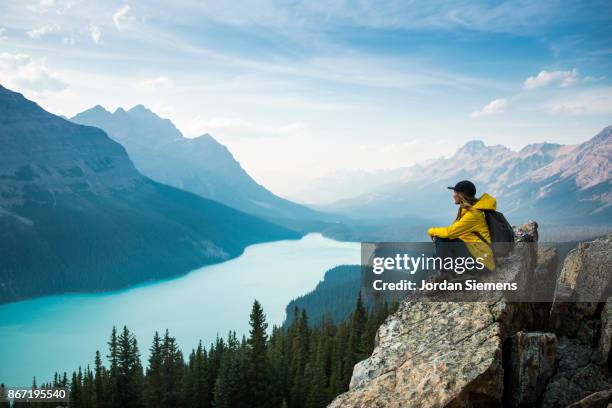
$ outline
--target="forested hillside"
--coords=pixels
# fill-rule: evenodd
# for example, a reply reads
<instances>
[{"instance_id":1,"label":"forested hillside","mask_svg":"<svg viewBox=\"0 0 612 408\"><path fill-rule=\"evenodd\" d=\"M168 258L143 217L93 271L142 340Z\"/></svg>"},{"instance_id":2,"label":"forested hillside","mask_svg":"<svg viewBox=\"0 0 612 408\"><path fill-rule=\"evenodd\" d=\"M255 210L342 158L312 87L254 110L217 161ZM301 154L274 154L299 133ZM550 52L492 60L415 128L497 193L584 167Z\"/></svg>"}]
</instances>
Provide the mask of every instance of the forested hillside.
<instances>
[{"instance_id":1,"label":"forested hillside","mask_svg":"<svg viewBox=\"0 0 612 408\"><path fill-rule=\"evenodd\" d=\"M313 290L289 302L286 308L286 314L287 318L282 327L288 327L293 323L295 316L293 312L296 308L308 310L310 325L316 325L320 324L326 319L330 319L332 323L336 324L346 319L354 309L354 294L360 290L361 267L358 265L341 265L328 270L321 281L317 285Z\"/></svg>"},{"instance_id":2,"label":"forested hillside","mask_svg":"<svg viewBox=\"0 0 612 408\"><path fill-rule=\"evenodd\" d=\"M298 238L299 234L216 202L153 181L140 174L134 167L122 146L113 141L100 129L75 124L45 111L21 95L0 86L0 255L0 303L55 293L109 290L144 281L175 276L203 265L222 261L240 254L247 245L273 240Z\"/></svg>"},{"instance_id":3,"label":"forested hillside","mask_svg":"<svg viewBox=\"0 0 612 408\"><path fill-rule=\"evenodd\" d=\"M306 408L324 407L337 395L347 390L354 364L368 356L373 351L375 331L395 306L384 305L377 310L368 311L358 295L356 302L353 295L354 309L348 318L335 325L328 316L315 326L310 325L307 311L295 308L292 323L286 328L274 327L268 336L266 317L258 301L254 302L250 316L250 331L248 336L239 339L233 331L225 338L219 338L207 348L200 342L186 357L168 331L161 335L156 333L149 348L149 357L144 367L140 358L140 347L127 327L118 331L113 327L106 351L96 351L92 366L80 367L70 374L56 373L52 381L41 383L39 387L68 387L71 407L116 408L145 407L167 408L208 407L224 408L277 407ZM37 405L23 403L14 407L32 407Z\"/></svg>"}]
</instances>

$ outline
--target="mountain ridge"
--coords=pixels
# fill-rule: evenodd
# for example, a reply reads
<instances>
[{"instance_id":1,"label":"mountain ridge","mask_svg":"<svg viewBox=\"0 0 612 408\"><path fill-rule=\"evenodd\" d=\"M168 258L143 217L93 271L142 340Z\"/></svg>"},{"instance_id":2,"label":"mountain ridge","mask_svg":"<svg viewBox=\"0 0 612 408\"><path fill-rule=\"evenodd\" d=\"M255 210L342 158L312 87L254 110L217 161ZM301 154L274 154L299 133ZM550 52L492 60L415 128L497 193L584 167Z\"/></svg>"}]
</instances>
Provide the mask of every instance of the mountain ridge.
<instances>
[{"instance_id":1,"label":"mountain ridge","mask_svg":"<svg viewBox=\"0 0 612 408\"><path fill-rule=\"evenodd\" d=\"M331 218L330 216L277 196L252 178L235 158L227 147L220 143L209 133L193 138L185 138L170 120L161 118L143 105L136 105L127 111L119 107L113 114L105 109L100 110L97 106L84 111L71 118L73 122L102 128L113 138L123 145L139 170L153 179L200 195L220 202L243 211L272 220L292 219L297 220L318 220Z\"/></svg>"},{"instance_id":2,"label":"mountain ridge","mask_svg":"<svg viewBox=\"0 0 612 408\"><path fill-rule=\"evenodd\" d=\"M517 220L531 216L537 216L546 223L559 223L564 220L579 224L585 219L588 223L598 223L609 218L612 196L609 192L612 175L612 126L608 126L589 140L576 145L563 145L543 142L528 145L517 151L512 150L500 145L487 146L481 141L470 141L456 151L452 156L432 162L426 165L418 164L406 169L404 178L360 196L338 201L332 204L317 207L327 211L335 211L348 216L374 218L380 215L398 217L406 212L430 214L434 217L443 217L452 211L452 204L444 187L462 179L470 179L476 183L480 194L485 191L497 196L501 209Z\"/></svg>"},{"instance_id":3,"label":"mountain ridge","mask_svg":"<svg viewBox=\"0 0 612 408\"><path fill-rule=\"evenodd\" d=\"M222 261L239 255L247 245L274 240L299 238L300 234L211 200L154 181L140 174L129 159L125 149L96 127L79 125L47 112L35 103L0 85L0 188L0 274L0 303L30 298L54 293L98 291L122 288L140 282L177 276L204 265Z\"/></svg>"}]
</instances>

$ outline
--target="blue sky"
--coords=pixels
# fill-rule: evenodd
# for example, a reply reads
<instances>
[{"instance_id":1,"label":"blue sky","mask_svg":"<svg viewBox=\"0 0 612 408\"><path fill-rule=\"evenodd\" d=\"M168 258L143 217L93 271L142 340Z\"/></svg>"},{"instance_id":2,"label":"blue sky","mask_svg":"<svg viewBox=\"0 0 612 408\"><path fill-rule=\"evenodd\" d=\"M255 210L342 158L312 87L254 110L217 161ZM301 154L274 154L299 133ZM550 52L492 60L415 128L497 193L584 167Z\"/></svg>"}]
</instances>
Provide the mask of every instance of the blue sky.
<instances>
[{"instance_id":1,"label":"blue sky","mask_svg":"<svg viewBox=\"0 0 612 408\"><path fill-rule=\"evenodd\" d=\"M71 116L98 103L111 110L141 103L163 116L171 119L187 137L209 132L228 147L256 179L281 194L292 194L301 185L326 174L349 170L394 168L449 154L471 138L515 148L537 142L578 143L612 123L612 2L547 1L472 2L462 1L336 1L235 1L227 2L180 0L169 2L156 1L0 0L0 83L21 92L54 113Z\"/></svg>"}]
</instances>

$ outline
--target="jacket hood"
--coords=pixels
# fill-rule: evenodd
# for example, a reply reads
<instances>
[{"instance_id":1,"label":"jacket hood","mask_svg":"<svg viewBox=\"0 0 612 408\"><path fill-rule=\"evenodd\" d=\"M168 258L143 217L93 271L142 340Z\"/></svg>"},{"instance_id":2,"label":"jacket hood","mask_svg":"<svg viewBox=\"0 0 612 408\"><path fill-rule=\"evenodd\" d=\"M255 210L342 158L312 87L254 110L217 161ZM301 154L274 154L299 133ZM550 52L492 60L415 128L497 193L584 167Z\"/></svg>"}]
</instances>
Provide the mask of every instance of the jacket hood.
<instances>
[{"instance_id":1,"label":"jacket hood","mask_svg":"<svg viewBox=\"0 0 612 408\"><path fill-rule=\"evenodd\" d=\"M496 209L496 198L491 196L486 193L484 193L480 198L474 205L473 208L480 210L490 210L495 211Z\"/></svg>"}]
</instances>

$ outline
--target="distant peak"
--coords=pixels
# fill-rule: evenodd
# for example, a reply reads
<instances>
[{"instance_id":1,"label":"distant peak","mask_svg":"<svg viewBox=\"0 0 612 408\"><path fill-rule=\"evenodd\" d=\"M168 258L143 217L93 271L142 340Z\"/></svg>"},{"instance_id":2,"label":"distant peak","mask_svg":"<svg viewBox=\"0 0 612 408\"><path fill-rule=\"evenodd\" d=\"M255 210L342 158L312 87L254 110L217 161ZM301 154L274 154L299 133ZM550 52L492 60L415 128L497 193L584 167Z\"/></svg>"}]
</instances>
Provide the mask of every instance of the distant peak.
<instances>
[{"instance_id":1,"label":"distant peak","mask_svg":"<svg viewBox=\"0 0 612 408\"><path fill-rule=\"evenodd\" d=\"M463 152L470 153L486 150L487 148L483 141L479 140L473 140L469 141L459 149L459 152Z\"/></svg>"},{"instance_id":2,"label":"distant peak","mask_svg":"<svg viewBox=\"0 0 612 408\"><path fill-rule=\"evenodd\" d=\"M98 104L93 107L83 111L77 114L73 117L73 119L77 119L85 117L95 117L108 116L112 114L102 106Z\"/></svg>"},{"instance_id":3,"label":"distant peak","mask_svg":"<svg viewBox=\"0 0 612 408\"><path fill-rule=\"evenodd\" d=\"M111 113L102 106L98 104L91 108L85 111L86 112L94 112L107 113Z\"/></svg>"},{"instance_id":4,"label":"distant peak","mask_svg":"<svg viewBox=\"0 0 612 408\"><path fill-rule=\"evenodd\" d=\"M132 113L135 112L148 112L153 113L143 105L141 104L137 104L127 111Z\"/></svg>"},{"instance_id":5,"label":"distant peak","mask_svg":"<svg viewBox=\"0 0 612 408\"><path fill-rule=\"evenodd\" d=\"M544 142L538 143L529 144L524 147L519 151L522 153L531 153L540 152L545 153L559 148L563 145L553 143Z\"/></svg>"},{"instance_id":6,"label":"distant peak","mask_svg":"<svg viewBox=\"0 0 612 408\"><path fill-rule=\"evenodd\" d=\"M156 120L160 120L165 119L160 116L150 109L141 104L137 104L128 110L127 113L134 116L141 118Z\"/></svg>"},{"instance_id":7,"label":"distant peak","mask_svg":"<svg viewBox=\"0 0 612 408\"><path fill-rule=\"evenodd\" d=\"M224 146L216 140L213 136L208 133L204 133L204 134L188 139L198 143L204 143L208 145L213 145Z\"/></svg>"},{"instance_id":8,"label":"distant peak","mask_svg":"<svg viewBox=\"0 0 612 408\"><path fill-rule=\"evenodd\" d=\"M213 136L208 133L204 133L204 134L194 137L194 139L205 140L215 141L216 143L216 138L215 140Z\"/></svg>"}]
</instances>

